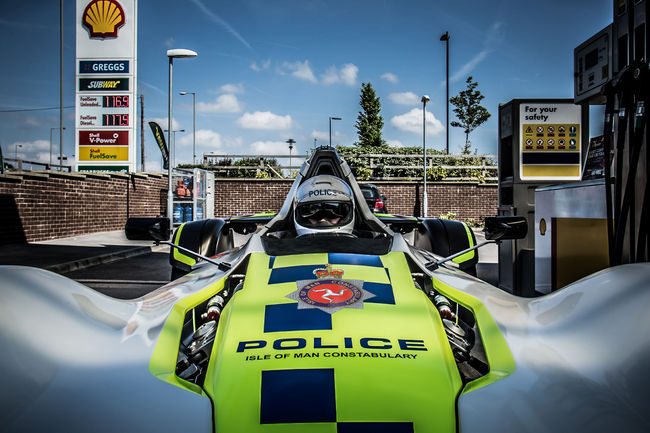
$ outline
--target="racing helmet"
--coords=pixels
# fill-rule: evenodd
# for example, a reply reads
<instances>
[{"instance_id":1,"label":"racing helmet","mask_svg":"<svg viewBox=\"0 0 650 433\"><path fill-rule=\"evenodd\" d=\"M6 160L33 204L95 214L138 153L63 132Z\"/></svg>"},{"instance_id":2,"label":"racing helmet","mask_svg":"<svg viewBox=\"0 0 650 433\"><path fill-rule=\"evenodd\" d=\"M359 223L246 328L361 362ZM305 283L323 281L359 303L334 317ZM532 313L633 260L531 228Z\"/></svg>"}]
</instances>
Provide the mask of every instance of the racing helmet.
<instances>
[{"instance_id":1,"label":"racing helmet","mask_svg":"<svg viewBox=\"0 0 650 433\"><path fill-rule=\"evenodd\" d=\"M296 192L294 211L294 222L298 237L309 234L332 233L344 233L351 234L354 226L354 201L352 191L349 185L339 178L331 175L318 175L308 179L301 184Z\"/></svg>"}]
</instances>

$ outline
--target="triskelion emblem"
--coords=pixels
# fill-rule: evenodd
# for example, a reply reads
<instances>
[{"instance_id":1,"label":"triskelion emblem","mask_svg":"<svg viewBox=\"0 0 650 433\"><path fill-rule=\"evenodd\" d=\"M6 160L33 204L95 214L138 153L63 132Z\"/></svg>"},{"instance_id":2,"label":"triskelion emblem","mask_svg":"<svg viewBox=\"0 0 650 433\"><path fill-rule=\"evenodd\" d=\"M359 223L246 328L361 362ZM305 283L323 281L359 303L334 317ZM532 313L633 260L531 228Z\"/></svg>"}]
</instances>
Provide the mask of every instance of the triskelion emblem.
<instances>
[{"instance_id":1,"label":"triskelion emblem","mask_svg":"<svg viewBox=\"0 0 650 433\"><path fill-rule=\"evenodd\" d=\"M339 269L333 269L329 263L325 268L317 269L313 272L317 276L317 280L303 280L297 281L297 285L298 289L285 297L298 301L298 309L316 308L331 314L344 308L351 308L362 309L364 300L374 297L375 295L363 289L363 281L343 279L344 270Z\"/></svg>"}]
</instances>

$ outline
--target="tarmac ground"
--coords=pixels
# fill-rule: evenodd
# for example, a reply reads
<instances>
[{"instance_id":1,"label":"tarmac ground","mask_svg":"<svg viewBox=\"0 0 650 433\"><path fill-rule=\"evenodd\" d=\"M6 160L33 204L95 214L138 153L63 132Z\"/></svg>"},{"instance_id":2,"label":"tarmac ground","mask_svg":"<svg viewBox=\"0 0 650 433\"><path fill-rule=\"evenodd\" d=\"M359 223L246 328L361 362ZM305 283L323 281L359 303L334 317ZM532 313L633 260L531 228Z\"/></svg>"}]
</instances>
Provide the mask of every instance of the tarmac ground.
<instances>
[{"instance_id":1,"label":"tarmac ground","mask_svg":"<svg viewBox=\"0 0 650 433\"><path fill-rule=\"evenodd\" d=\"M168 246L155 246L153 241L138 241L128 240L123 231L119 230L37 242L20 244L0 245L0 265L19 265L36 267L59 273L66 273L98 265L112 262L153 252L168 251Z\"/></svg>"}]
</instances>

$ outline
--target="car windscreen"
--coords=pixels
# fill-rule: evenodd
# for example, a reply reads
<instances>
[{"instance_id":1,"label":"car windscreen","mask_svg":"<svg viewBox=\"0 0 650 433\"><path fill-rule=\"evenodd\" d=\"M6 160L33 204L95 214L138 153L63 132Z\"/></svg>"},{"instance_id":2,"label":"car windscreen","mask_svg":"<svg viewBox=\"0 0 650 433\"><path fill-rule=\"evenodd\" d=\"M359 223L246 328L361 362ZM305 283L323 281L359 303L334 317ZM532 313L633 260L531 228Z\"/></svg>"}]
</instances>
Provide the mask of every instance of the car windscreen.
<instances>
[{"instance_id":1,"label":"car windscreen","mask_svg":"<svg viewBox=\"0 0 650 433\"><path fill-rule=\"evenodd\" d=\"M374 197L373 190L369 188L362 188L364 187L360 188L365 199L368 200L372 200Z\"/></svg>"}]
</instances>

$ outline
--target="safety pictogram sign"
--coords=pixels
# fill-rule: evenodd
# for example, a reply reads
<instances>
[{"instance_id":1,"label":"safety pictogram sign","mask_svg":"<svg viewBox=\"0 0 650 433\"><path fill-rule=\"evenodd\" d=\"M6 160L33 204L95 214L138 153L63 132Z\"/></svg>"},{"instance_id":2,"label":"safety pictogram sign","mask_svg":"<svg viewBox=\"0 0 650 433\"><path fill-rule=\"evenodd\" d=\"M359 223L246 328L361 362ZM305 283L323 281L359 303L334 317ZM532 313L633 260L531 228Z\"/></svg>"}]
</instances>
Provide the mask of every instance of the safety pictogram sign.
<instances>
[{"instance_id":1,"label":"safety pictogram sign","mask_svg":"<svg viewBox=\"0 0 650 433\"><path fill-rule=\"evenodd\" d=\"M580 180L582 163L581 158L580 140L581 128L581 107L572 103L561 103L521 103L520 108L520 179L525 180Z\"/></svg>"}]
</instances>

